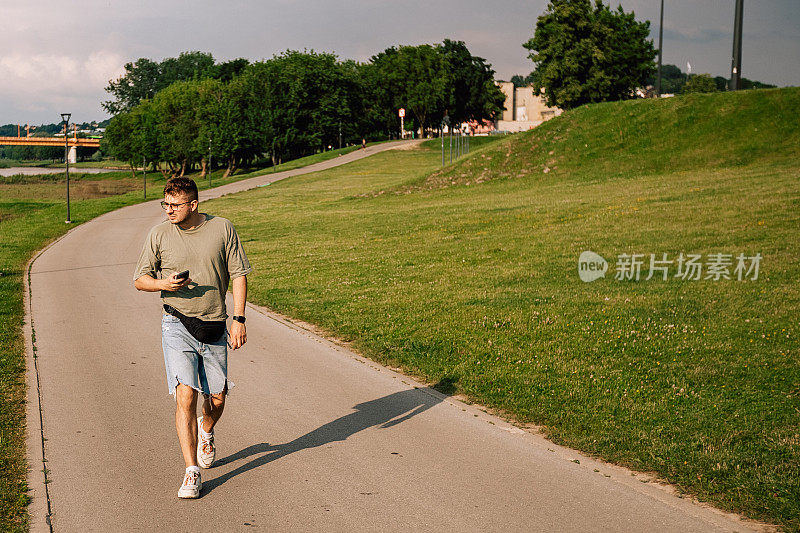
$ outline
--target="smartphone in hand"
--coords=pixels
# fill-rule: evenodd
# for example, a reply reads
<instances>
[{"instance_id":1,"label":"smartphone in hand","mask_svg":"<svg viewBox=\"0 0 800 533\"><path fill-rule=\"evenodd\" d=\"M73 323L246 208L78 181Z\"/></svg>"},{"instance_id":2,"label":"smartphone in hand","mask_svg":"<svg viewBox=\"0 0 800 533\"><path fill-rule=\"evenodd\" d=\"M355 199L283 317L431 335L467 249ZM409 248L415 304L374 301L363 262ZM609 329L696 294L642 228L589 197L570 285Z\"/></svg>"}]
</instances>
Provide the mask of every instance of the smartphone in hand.
<instances>
[{"instance_id":1,"label":"smartphone in hand","mask_svg":"<svg viewBox=\"0 0 800 533\"><path fill-rule=\"evenodd\" d=\"M189 270L184 270L186 271L181 272L176 275L176 280L181 281L187 279L189 275Z\"/></svg>"}]
</instances>

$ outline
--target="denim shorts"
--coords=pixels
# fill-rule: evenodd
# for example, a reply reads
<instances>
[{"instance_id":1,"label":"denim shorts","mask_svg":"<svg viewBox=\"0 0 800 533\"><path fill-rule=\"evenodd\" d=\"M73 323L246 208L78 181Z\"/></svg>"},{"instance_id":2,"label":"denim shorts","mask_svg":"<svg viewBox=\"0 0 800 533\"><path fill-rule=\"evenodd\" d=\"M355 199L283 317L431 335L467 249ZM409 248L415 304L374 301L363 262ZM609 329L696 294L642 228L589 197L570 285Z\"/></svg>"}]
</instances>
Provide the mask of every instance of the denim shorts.
<instances>
[{"instance_id":1,"label":"denim shorts","mask_svg":"<svg viewBox=\"0 0 800 533\"><path fill-rule=\"evenodd\" d=\"M178 383L186 385L205 395L218 394L232 388L233 384L227 381L227 330L216 343L208 344L200 342L189 333L177 317L170 315L162 315L162 345L164 354L167 382L170 394L174 395Z\"/></svg>"}]
</instances>

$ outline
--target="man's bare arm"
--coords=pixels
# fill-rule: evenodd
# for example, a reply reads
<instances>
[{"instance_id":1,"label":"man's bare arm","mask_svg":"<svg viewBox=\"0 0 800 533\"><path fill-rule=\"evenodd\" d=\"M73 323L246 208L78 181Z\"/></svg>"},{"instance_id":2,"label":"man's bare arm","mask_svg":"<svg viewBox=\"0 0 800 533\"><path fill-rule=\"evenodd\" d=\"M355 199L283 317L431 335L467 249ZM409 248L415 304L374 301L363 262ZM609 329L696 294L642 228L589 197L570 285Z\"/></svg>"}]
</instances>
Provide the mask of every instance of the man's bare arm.
<instances>
[{"instance_id":1,"label":"man's bare arm","mask_svg":"<svg viewBox=\"0 0 800 533\"><path fill-rule=\"evenodd\" d=\"M247 291L247 275L235 278L232 282L232 291L234 303L234 315L240 316L244 316L245 314Z\"/></svg>"},{"instance_id":2,"label":"man's bare arm","mask_svg":"<svg viewBox=\"0 0 800 533\"><path fill-rule=\"evenodd\" d=\"M246 276L241 276L232 280L232 289L234 304L234 316L244 316L246 307L247 285L247 281ZM238 349L247 341L245 324L234 320L231 324L229 344L233 350Z\"/></svg>"},{"instance_id":3,"label":"man's bare arm","mask_svg":"<svg viewBox=\"0 0 800 533\"><path fill-rule=\"evenodd\" d=\"M187 285L191 281L190 277L184 280L177 280L177 273L173 273L170 277L163 279L156 279L147 274L141 276L135 280L134 285L137 290L148 292L169 291L175 291Z\"/></svg>"}]
</instances>

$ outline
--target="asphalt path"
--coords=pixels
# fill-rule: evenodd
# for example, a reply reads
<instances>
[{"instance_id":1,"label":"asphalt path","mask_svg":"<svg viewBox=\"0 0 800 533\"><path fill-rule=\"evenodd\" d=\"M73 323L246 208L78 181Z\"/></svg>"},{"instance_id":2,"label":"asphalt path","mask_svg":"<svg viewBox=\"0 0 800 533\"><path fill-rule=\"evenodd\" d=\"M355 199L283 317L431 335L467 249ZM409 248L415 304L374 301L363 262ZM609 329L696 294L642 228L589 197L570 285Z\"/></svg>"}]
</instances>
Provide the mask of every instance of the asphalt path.
<instances>
[{"instance_id":1,"label":"asphalt path","mask_svg":"<svg viewBox=\"0 0 800 533\"><path fill-rule=\"evenodd\" d=\"M133 269L148 230L166 218L156 201L119 209L75 228L35 258L30 271L28 413L32 531L223 531L259 529L282 531L747 531L754 525L677 496L673 491L627 470L600 462L562 447L366 359L264 309L249 305L246 347L229 354L229 376L235 383L217 430L218 462L202 473L203 489L200 500L180 500L175 496L184 472L174 427L174 400L168 395L160 339L160 304L157 294L136 292L131 281ZM390 142L301 169L254 178L202 192L202 200L346 163L398 145Z\"/></svg>"}]
</instances>

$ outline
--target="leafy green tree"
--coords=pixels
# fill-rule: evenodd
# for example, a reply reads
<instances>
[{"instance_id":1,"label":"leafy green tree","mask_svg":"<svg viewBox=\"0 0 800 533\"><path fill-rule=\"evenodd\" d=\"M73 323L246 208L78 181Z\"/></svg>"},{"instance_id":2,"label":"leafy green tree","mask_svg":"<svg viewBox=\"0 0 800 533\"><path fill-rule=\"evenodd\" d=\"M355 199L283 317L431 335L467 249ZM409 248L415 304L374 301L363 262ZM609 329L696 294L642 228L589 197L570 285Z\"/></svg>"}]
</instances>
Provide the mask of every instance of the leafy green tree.
<instances>
[{"instance_id":1,"label":"leafy green tree","mask_svg":"<svg viewBox=\"0 0 800 533\"><path fill-rule=\"evenodd\" d=\"M158 155L148 151L146 139L153 134L152 130L153 124L147 120L147 114L149 110L149 101L144 101L138 106L128 112L124 112L115 116L108 125L101 144L101 149L111 154L115 159L127 162L130 166L132 172L135 178L135 168L144 161L144 157L148 155L158 160Z\"/></svg>"},{"instance_id":2,"label":"leafy green tree","mask_svg":"<svg viewBox=\"0 0 800 533\"><path fill-rule=\"evenodd\" d=\"M683 88L683 93L709 93L718 91L715 81L710 74L691 75Z\"/></svg>"},{"instance_id":3,"label":"leafy green tree","mask_svg":"<svg viewBox=\"0 0 800 533\"><path fill-rule=\"evenodd\" d=\"M125 111L129 111L143 99L153 99L156 93L177 81L184 81L195 80L213 76L218 73L225 75L236 68L237 64L215 66L213 56L207 53L195 51L182 53L176 58L166 58L160 63L142 57L135 62L125 64L125 74L116 80L111 80L105 90L113 96L114 100L103 102L102 107L112 115Z\"/></svg>"},{"instance_id":4,"label":"leafy green tree","mask_svg":"<svg viewBox=\"0 0 800 533\"><path fill-rule=\"evenodd\" d=\"M231 138L222 133L222 127L225 119L224 100L225 83L209 78L194 83L197 93L197 98L194 103L195 122L198 126L193 142L193 149L199 155L201 166L201 176L205 177L210 170L208 158L211 151L212 162L214 157L225 157L230 150L230 144Z\"/></svg>"},{"instance_id":5,"label":"leafy green tree","mask_svg":"<svg viewBox=\"0 0 800 533\"><path fill-rule=\"evenodd\" d=\"M446 75L446 90L448 94L446 104L451 120L457 123L474 120L493 119L503 110L505 96L494 81L494 72L484 59L471 55L464 42L445 39L439 49L443 56Z\"/></svg>"},{"instance_id":6,"label":"leafy green tree","mask_svg":"<svg viewBox=\"0 0 800 533\"><path fill-rule=\"evenodd\" d=\"M242 58L239 58L218 64L214 68L212 77L221 81L228 82L240 75L249 64L249 60Z\"/></svg>"},{"instance_id":7,"label":"leafy green tree","mask_svg":"<svg viewBox=\"0 0 800 533\"><path fill-rule=\"evenodd\" d=\"M212 54L196 51L190 51L188 52L183 52L176 58L167 58L162 61L159 66L160 74L160 82L167 86L177 81L184 81L195 80L212 77L215 72L215 63Z\"/></svg>"},{"instance_id":8,"label":"leafy green tree","mask_svg":"<svg viewBox=\"0 0 800 533\"><path fill-rule=\"evenodd\" d=\"M64 150L63 146L58 147L52 146L36 146L35 149L35 159L40 160L51 160L54 162L63 159L65 150Z\"/></svg>"},{"instance_id":9,"label":"leafy green tree","mask_svg":"<svg viewBox=\"0 0 800 533\"><path fill-rule=\"evenodd\" d=\"M398 48L392 47L372 57L371 61L375 66L386 91L382 99L390 104L391 109L395 114L399 108L407 108L413 113L425 136L425 128L431 124L438 124L451 100L448 85L448 74L444 56L433 46L425 44L417 46L402 46Z\"/></svg>"},{"instance_id":10,"label":"leafy green tree","mask_svg":"<svg viewBox=\"0 0 800 533\"><path fill-rule=\"evenodd\" d=\"M729 80L721 76L716 76L713 78L717 91L727 91L729 84Z\"/></svg>"},{"instance_id":11,"label":"leafy green tree","mask_svg":"<svg viewBox=\"0 0 800 533\"><path fill-rule=\"evenodd\" d=\"M102 107L108 112L113 115L130 110L143 99L152 99L158 91L166 86L160 81L160 69L159 64L146 58L140 58L134 63L125 64L125 74L116 80L110 80L105 90L113 95L116 100L103 102Z\"/></svg>"},{"instance_id":12,"label":"leafy green tree","mask_svg":"<svg viewBox=\"0 0 800 533\"><path fill-rule=\"evenodd\" d=\"M661 89L662 94L673 94L680 93L686 81L686 74L681 71L680 68L672 64L662 64ZM651 85L655 87L657 81L655 73L646 80L646 85Z\"/></svg>"},{"instance_id":13,"label":"leafy green tree","mask_svg":"<svg viewBox=\"0 0 800 533\"><path fill-rule=\"evenodd\" d=\"M596 0L593 7L591 0L552 0L548 5L546 12L538 18L534 36L522 46L530 51L529 57L535 63L539 78L535 83L536 90L544 88L547 105L569 109L588 103L631 98L635 88L642 86L655 70L654 58L656 54L653 44L649 39L649 21L637 22L634 13L625 13L621 6L614 12L600 0Z\"/></svg>"},{"instance_id":14,"label":"leafy green tree","mask_svg":"<svg viewBox=\"0 0 800 533\"><path fill-rule=\"evenodd\" d=\"M137 135L137 126L133 114L128 112L118 114L114 117L107 127L101 144L116 160L128 162L133 167L132 162L137 156L137 149L135 139Z\"/></svg>"},{"instance_id":15,"label":"leafy green tree","mask_svg":"<svg viewBox=\"0 0 800 533\"><path fill-rule=\"evenodd\" d=\"M200 161L204 154L198 150L197 136L202 126L197 113L197 103L200 98L199 81L182 81L176 82L156 94L151 107L157 118L156 129L160 145L161 159L165 161L173 175L183 176L188 169L195 163Z\"/></svg>"},{"instance_id":16,"label":"leafy green tree","mask_svg":"<svg viewBox=\"0 0 800 533\"><path fill-rule=\"evenodd\" d=\"M160 169L160 164L163 159L162 155L164 150L159 138L158 129L158 122L159 118L156 113L153 102L149 100L144 100L133 110L137 117L138 135L138 147L139 153L135 155L141 158L142 164L147 163L152 165L155 170ZM101 150L105 151L101 142ZM139 160L135 162L138 164Z\"/></svg>"},{"instance_id":17,"label":"leafy green tree","mask_svg":"<svg viewBox=\"0 0 800 533\"><path fill-rule=\"evenodd\" d=\"M267 61L253 65L252 75L262 95L260 105L266 108L262 118L269 127L261 129L262 134L266 134L270 143L267 149L276 163L286 157L294 158L320 150L329 145L337 145L340 124L345 128L355 121L356 103L361 96L358 92L358 85L353 65L349 63L339 63L333 54L309 52L288 51Z\"/></svg>"},{"instance_id":18,"label":"leafy green tree","mask_svg":"<svg viewBox=\"0 0 800 533\"><path fill-rule=\"evenodd\" d=\"M195 150L201 154L202 172L203 177L210 168L207 164L208 151L210 147L212 161L224 162L226 168L224 178L233 173L242 163L250 160L264 151L264 146L256 141L257 129L249 129L256 124L248 116L249 111L254 111L263 106L263 102L255 101L244 79L240 77L234 79L227 83L212 79L203 80L197 83L198 99L196 103L197 121L200 126L195 142Z\"/></svg>"},{"instance_id":19,"label":"leafy green tree","mask_svg":"<svg viewBox=\"0 0 800 533\"><path fill-rule=\"evenodd\" d=\"M374 136L389 136L397 127L397 108L395 108L395 97L396 89L384 82L383 75L384 64L371 61L355 66L361 97L359 102L362 110L356 125L357 142L363 138L370 139Z\"/></svg>"},{"instance_id":20,"label":"leafy green tree","mask_svg":"<svg viewBox=\"0 0 800 533\"><path fill-rule=\"evenodd\" d=\"M31 146L12 146L11 149L11 156L10 158L18 161L31 160L35 159L36 155L35 147ZM63 152L62 155L63 158Z\"/></svg>"},{"instance_id":21,"label":"leafy green tree","mask_svg":"<svg viewBox=\"0 0 800 533\"><path fill-rule=\"evenodd\" d=\"M275 95L273 75L274 65L269 62L259 62L251 65L229 83L226 89L227 112L231 126L240 128L240 133L232 134L236 136L236 146L233 155L243 160L254 158L266 153L272 157L273 164L277 164L279 157L275 151Z\"/></svg>"},{"instance_id":22,"label":"leafy green tree","mask_svg":"<svg viewBox=\"0 0 800 533\"><path fill-rule=\"evenodd\" d=\"M777 86L775 85L752 80L745 78L740 78L740 84L741 88L746 90L749 89L762 89L777 88Z\"/></svg>"}]
</instances>

